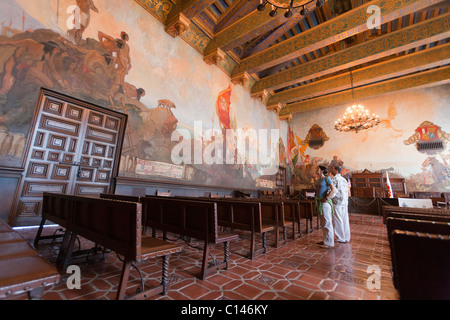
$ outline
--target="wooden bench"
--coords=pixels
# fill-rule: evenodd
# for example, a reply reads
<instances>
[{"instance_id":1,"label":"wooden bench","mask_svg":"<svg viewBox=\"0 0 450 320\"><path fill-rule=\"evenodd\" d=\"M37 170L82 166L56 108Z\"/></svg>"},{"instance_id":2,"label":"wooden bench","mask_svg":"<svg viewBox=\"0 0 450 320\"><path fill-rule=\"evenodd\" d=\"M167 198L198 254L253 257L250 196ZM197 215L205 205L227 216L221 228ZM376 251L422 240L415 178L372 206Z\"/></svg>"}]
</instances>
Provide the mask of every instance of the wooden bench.
<instances>
[{"instance_id":1,"label":"wooden bench","mask_svg":"<svg viewBox=\"0 0 450 320\"><path fill-rule=\"evenodd\" d=\"M217 270L228 268L229 256L229 243L234 240L238 240L238 234L220 232L218 228L217 203L195 200L189 200L170 197L171 198L148 196L141 199L144 215L144 222L147 226L164 231L164 237L166 237L166 232L169 232L196 239L203 241L203 255L200 279L205 279L208 275ZM210 244L220 244L224 243L224 258L222 262L215 261L211 263L208 262Z\"/></svg>"},{"instance_id":2,"label":"wooden bench","mask_svg":"<svg viewBox=\"0 0 450 320\"><path fill-rule=\"evenodd\" d=\"M443 222L422 220L401 218L388 217L386 222L386 226L388 235L388 240L390 244L392 242L391 237L392 232L395 230L413 231L425 233L441 234L446 235L450 235L450 222Z\"/></svg>"},{"instance_id":3,"label":"wooden bench","mask_svg":"<svg viewBox=\"0 0 450 320\"><path fill-rule=\"evenodd\" d=\"M391 212L387 213L387 218L391 217L398 218L410 219L421 220L431 221L444 222L450 222L450 217L445 215L441 215L423 214L417 213L397 212Z\"/></svg>"},{"instance_id":4,"label":"wooden bench","mask_svg":"<svg viewBox=\"0 0 450 320\"><path fill-rule=\"evenodd\" d=\"M43 211L55 212L57 207L68 211L58 214L59 217L67 217L67 221L63 221L71 235L62 259L64 265L71 254L74 241L78 235L84 238L111 250L123 257L123 265L116 297L117 300L130 299L143 299L160 293L165 295L169 289L168 274L168 266L170 255L181 251L181 247L166 241L142 235L142 205L139 203L97 198L44 193L43 198ZM125 296L131 267L137 268L136 265L154 257L163 257L161 285L151 288L143 288L138 292L130 296Z\"/></svg>"},{"instance_id":5,"label":"wooden bench","mask_svg":"<svg viewBox=\"0 0 450 320\"><path fill-rule=\"evenodd\" d=\"M227 228L250 232L250 252L248 257L253 260L258 253L265 253L267 248L266 233L272 231L276 232L275 246L278 244L278 238L277 227L271 225L267 225L263 223L261 204L260 201L246 199L228 198L180 197L175 198L193 199L197 199L201 201L217 202L218 222L219 226ZM262 238L262 245L261 249L256 249L256 234L261 234Z\"/></svg>"},{"instance_id":6,"label":"wooden bench","mask_svg":"<svg viewBox=\"0 0 450 320\"><path fill-rule=\"evenodd\" d=\"M274 246L276 249L279 245L279 228L281 227L283 230L283 234L285 234L285 227L290 223L285 221L284 216L283 205L280 201L276 199L258 198L218 198L219 201L231 202L235 201L240 202L254 202L260 204L260 214L261 218L257 217L256 216L255 221L261 220L261 229L274 228L268 231L275 231L275 241ZM265 243L266 234L267 230L263 234L263 242ZM266 246L264 243L264 249Z\"/></svg>"},{"instance_id":7,"label":"wooden bench","mask_svg":"<svg viewBox=\"0 0 450 320\"><path fill-rule=\"evenodd\" d=\"M394 230L392 233L392 250L394 273L396 277L397 288L401 299L408 300L450 300L450 236L401 230Z\"/></svg>"},{"instance_id":8,"label":"wooden bench","mask_svg":"<svg viewBox=\"0 0 450 320\"><path fill-rule=\"evenodd\" d=\"M393 212L411 214L429 215L446 216L450 216L450 210L446 209L438 208L414 208L410 207L390 206L382 206L383 222L386 223L386 219L392 211Z\"/></svg>"},{"instance_id":9,"label":"wooden bench","mask_svg":"<svg viewBox=\"0 0 450 320\"><path fill-rule=\"evenodd\" d=\"M313 200L299 200L299 206L300 210L299 221L303 218L306 219L306 233L313 232L313 218L315 209L314 207L315 205ZM308 230L308 221L310 226ZM318 219L318 226L319 224L319 217Z\"/></svg>"},{"instance_id":10,"label":"wooden bench","mask_svg":"<svg viewBox=\"0 0 450 320\"><path fill-rule=\"evenodd\" d=\"M283 200L282 202L281 200L282 210L280 219L282 219L281 223L280 223L283 229L283 239L287 239L287 227L291 224L292 230L292 240L296 240L296 226L297 224L298 233L301 237L300 222L300 208L297 200Z\"/></svg>"},{"instance_id":11,"label":"wooden bench","mask_svg":"<svg viewBox=\"0 0 450 320\"><path fill-rule=\"evenodd\" d=\"M16 231L11 228L7 223L0 219L0 299L8 299L21 294L27 294L28 299L32 300L36 299L40 299L44 291L45 287L58 283L60 280L60 276L55 266L51 264L43 257Z\"/></svg>"},{"instance_id":12,"label":"wooden bench","mask_svg":"<svg viewBox=\"0 0 450 320\"><path fill-rule=\"evenodd\" d=\"M410 219L400 218L388 217L386 221L386 225L389 243L391 251L391 257L393 265L393 271L395 270L393 253L392 240L392 234L394 230L411 231L434 234L450 235L450 222L441 222L421 220ZM393 272L393 282L395 287L398 288L397 279L397 275Z\"/></svg>"}]
</instances>

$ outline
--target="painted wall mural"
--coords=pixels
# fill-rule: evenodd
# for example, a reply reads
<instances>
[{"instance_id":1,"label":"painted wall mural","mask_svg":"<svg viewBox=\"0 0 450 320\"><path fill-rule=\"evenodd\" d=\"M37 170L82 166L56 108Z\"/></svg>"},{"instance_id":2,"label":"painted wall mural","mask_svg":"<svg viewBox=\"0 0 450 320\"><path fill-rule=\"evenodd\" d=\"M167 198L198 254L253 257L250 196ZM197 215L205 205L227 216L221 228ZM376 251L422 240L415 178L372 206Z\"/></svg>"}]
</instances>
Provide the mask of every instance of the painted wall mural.
<instances>
[{"instance_id":1,"label":"painted wall mural","mask_svg":"<svg viewBox=\"0 0 450 320\"><path fill-rule=\"evenodd\" d=\"M404 178L408 192L419 191L450 191L450 154L449 150L450 112L450 84L433 87L409 90L360 101L366 107L380 116L380 124L373 128L357 133L338 132L334 130L334 122L345 110L346 106L342 106L303 113L293 118L290 125L290 150L299 150L296 162L291 154L289 165L291 181L295 189L311 188L316 167L323 164L329 167L336 163L344 167L342 174L346 178L352 173L361 172L366 169L372 172L382 172L389 171L390 178ZM315 150L306 144L300 137L307 135L309 128L317 123L330 138L320 149Z\"/></svg>"},{"instance_id":2,"label":"painted wall mural","mask_svg":"<svg viewBox=\"0 0 450 320\"><path fill-rule=\"evenodd\" d=\"M172 151L181 141L173 139L174 133L183 132L184 141L193 146L200 140L204 149L211 144L212 138L204 137L205 131L211 130L216 138L221 137L226 129L256 130L263 129L275 129L280 131L280 141L276 140L278 144L269 143L274 162L286 157L275 157L282 146L286 145L287 125L279 120L276 115L265 110L264 106L241 87L232 85L228 76L215 67L207 65L199 54L182 41L171 38L164 30L164 26L133 1L105 0L46 0L29 2L24 0L3 0L0 5L0 166L11 167L20 167L24 149L39 89L43 87L128 114L128 125L120 165L120 176L241 188L256 188L264 168L245 159L241 163L223 164L190 163L177 164L172 161ZM224 146L224 154L235 151L235 146L229 140ZM195 122L202 122L202 133L196 135Z\"/></svg>"}]
</instances>

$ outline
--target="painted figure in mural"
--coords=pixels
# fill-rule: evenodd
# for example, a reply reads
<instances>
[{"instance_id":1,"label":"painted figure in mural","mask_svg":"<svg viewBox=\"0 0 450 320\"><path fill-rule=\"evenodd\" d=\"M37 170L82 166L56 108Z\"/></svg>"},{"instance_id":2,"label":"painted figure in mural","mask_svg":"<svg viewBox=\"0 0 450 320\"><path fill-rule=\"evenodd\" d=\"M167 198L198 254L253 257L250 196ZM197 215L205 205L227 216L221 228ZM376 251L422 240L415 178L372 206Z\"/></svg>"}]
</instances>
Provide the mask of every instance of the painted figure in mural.
<instances>
[{"instance_id":1,"label":"painted figure in mural","mask_svg":"<svg viewBox=\"0 0 450 320\"><path fill-rule=\"evenodd\" d=\"M1 75L0 90L0 97L5 97L9 92L17 81L24 81L22 82L37 84L48 88L52 88L54 84L52 80L45 74L43 68L43 60L45 57L45 44L43 44L31 39L23 39L21 40L16 40L0 41L0 45L16 48L11 56L7 60L4 65L3 72Z\"/></svg>"},{"instance_id":2,"label":"painted figure in mural","mask_svg":"<svg viewBox=\"0 0 450 320\"><path fill-rule=\"evenodd\" d=\"M67 54L63 52L57 43L53 41L48 41L44 43L44 47L43 49L44 53L41 59L42 61L42 70L44 74L48 75L55 85L56 83L64 89L68 90L70 86L69 84L63 75L62 70L63 59Z\"/></svg>"},{"instance_id":3,"label":"painted figure in mural","mask_svg":"<svg viewBox=\"0 0 450 320\"><path fill-rule=\"evenodd\" d=\"M109 54L109 58L112 59L114 68L116 69L116 73L113 81L112 82L110 93L110 97L114 97L116 92L123 92L123 88L126 76L131 68L130 48L128 44L129 37L127 33L122 31L119 39L115 39L110 36L103 33L104 32L99 31L98 34L99 41L103 49L105 49Z\"/></svg>"},{"instance_id":4,"label":"painted figure in mural","mask_svg":"<svg viewBox=\"0 0 450 320\"><path fill-rule=\"evenodd\" d=\"M97 13L99 13L99 11L93 2L93 0L76 0L76 3L80 10L80 20L79 27L81 28L74 28L68 31L68 35L72 37L73 37L74 40L76 44L80 44L82 37L83 32L86 30L89 25L90 21L90 12L91 10Z\"/></svg>"},{"instance_id":5,"label":"painted figure in mural","mask_svg":"<svg viewBox=\"0 0 450 320\"><path fill-rule=\"evenodd\" d=\"M327 176L328 172L326 167L321 165L317 169L317 174L319 178L315 183L316 194L315 203L315 209L320 218L321 225L323 232L323 243L321 246L322 248L329 249L334 247L334 240L333 217L332 219L333 211L333 204L331 199L334 197L337 191L331 180L331 178Z\"/></svg>"},{"instance_id":6,"label":"painted figure in mural","mask_svg":"<svg viewBox=\"0 0 450 320\"><path fill-rule=\"evenodd\" d=\"M330 163L328 167L328 170L332 173L335 166L338 166L342 168L344 163L336 154L335 156L334 154L333 159Z\"/></svg>"},{"instance_id":7,"label":"painted figure in mural","mask_svg":"<svg viewBox=\"0 0 450 320\"><path fill-rule=\"evenodd\" d=\"M349 194L348 181L341 176L342 167L336 165L332 167L331 172L333 176L332 181L337 191L336 195L332 199L334 207L335 213L333 216L333 222L335 234L338 242L345 243L350 241L350 228L348 210L348 200Z\"/></svg>"}]
</instances>

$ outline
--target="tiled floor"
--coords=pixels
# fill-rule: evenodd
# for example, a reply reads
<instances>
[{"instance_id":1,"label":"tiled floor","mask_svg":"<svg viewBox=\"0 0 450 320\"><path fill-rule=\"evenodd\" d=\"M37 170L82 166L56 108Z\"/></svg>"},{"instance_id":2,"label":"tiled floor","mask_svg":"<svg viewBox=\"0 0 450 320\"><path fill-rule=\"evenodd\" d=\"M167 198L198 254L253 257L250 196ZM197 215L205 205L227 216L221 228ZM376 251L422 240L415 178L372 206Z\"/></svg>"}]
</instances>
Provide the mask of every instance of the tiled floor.
<instances>
[{"instance_id":1,"label":"tiled floor","mask_svg":"<svg viewBox=\"0 0 450 320\"><path fill-rule=\"evenodd\" d=\"M149 299L164 300L316 300L398 300L398 294L392 285L390 252L385 228L377 217L351 214L351 242L346 244L336 243L335 249L321 249L318 244L322 239L322 231L317 229L317 219L314 220L314 232L307 235L302 224L302 237L296 240L288 240L277 248L272 247L274 236L268 235L268 251L251 260L243 256L248 250L249 242L248 238L242 238L230 244L230 265L228 270L222 270L208 276L207 280L199 280L200 264L203 252L195 247L203 245L193 240L189 245L181 240L177 240L183 247L183 251L170 257L170 290L166 296L157 295ZM103 258L90 258L76 261L81 271L81 289L67 289L67 278L72 274L64 273L61 283L46 289L43 300L109 300L115 298L121 270L121 263L115 253L109 253ZM139 269L149 285L156 285L161 278L161 259L139 265ZM47 242L40 245L39 252L54 263L58 250L58 243ZM128 294L132 294L141 281L136 270L131 273ZM375 270L380 270L381 289L368 287L366 280L376 278ZM20 231L32 244L37 229L24 229ZM213 256L222 257L223 245L211 249ZM83 239L80 243L82 248L90 247L91 243ZM45 228L45 234L55 233L55 228ZM292 231L288 228L288 237Z\"/></svg>"}]
</instances>

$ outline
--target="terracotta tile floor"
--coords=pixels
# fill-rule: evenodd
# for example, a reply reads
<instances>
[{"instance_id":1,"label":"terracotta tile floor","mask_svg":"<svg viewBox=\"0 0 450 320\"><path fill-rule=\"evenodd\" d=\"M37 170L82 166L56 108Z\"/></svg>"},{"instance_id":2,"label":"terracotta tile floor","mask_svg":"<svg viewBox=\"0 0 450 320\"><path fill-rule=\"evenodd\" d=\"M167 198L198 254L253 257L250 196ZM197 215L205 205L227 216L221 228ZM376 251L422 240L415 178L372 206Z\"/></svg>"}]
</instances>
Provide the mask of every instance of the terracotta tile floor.
<instances>
[{"instance_id":1,"label":"terracotta tile floor","mask_svg":"<svg viewBox=\"0 0 450 320\"><path fill-rule=\"evenodd\" d=\"M392 283L390 251L385 228L378 217L351 214L351 242L347 244L336 243L335 249L321 249L317 243L322 240L322 231L317 229L317 220L314 218L314 232L306 235L304 222L302 226L302 237L295 240L288 239L277 248L273 248L274 237L270 233L267 240L268 246L267 253L258 255L253 261L243 256L248 252L249 238L242 238L230 244L230 264L228 270L222 270L208 276L207 280L199 280L200 264L203 252L194 248L203 245L194 240L189 245L181 240L177 240L183 247L183 251L170 257L170 290L166 296L156 295L150 300L332 300L398 300L399 296ZM71 274L63 273L61 283L47 289L42 300L110 300L115 298L121 270L121 263L115 253L109 253L103 258L91 258L74 261L81 268L81 289L68 290L66 280ZM161 278L161 258L139 265L139 269L149 285L156 285ZM58 250L58 242L49 240L41 244L38 251L50 261L54 263ZM368 273L368 266L376 266L381 272L381 289L369 289L366 282L372 273ZM131 275L127 294L132 294L140 282L138 272L134 270ZM34 239L37 229L20 229L24 237L32 243ZM211 254L219 259L223 256L223 244L211 249ZM81 238L81 248L89 248L93 244ZM46 227L44 233L49 234L55 233L56 227ZM288 238L293 230L288 229Z\"/></svg>"}]
</instances>

